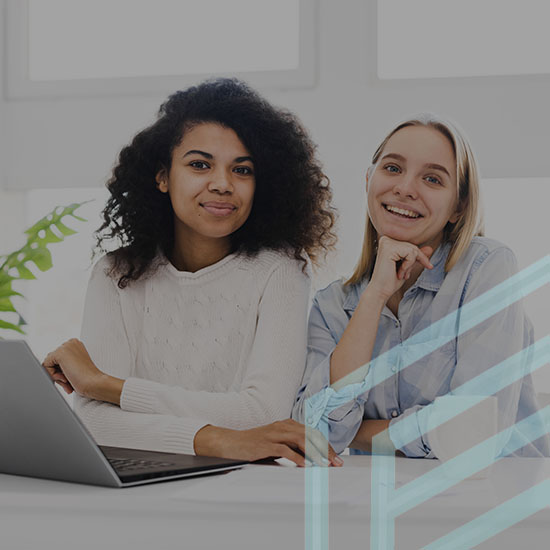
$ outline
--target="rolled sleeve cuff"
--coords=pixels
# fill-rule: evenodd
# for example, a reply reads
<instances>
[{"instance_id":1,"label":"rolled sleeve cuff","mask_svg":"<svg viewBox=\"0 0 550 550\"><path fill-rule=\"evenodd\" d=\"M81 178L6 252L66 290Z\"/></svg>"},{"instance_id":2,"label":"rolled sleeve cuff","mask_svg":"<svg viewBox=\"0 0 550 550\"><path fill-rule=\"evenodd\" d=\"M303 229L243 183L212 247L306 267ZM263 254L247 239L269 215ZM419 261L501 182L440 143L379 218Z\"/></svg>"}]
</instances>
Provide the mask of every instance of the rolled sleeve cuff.
<instances>
[{"instance_id":1,"label":"rolled sleeve cuff","mask_svg":"<svg viewBox=\"0 0 550 550\"><path fill-rule=\"evenodd\" d=\"M157 392L162 388L162 385L153 381L136 378L128 378L124 383L120 399L120 409L130 412L136 412L153 414L158 412L155 406Z\"/></svg>"},{"instance_id":2,"label":"rolled sleeve cuff","mask_svg":"<svg viewBox=\"0 0 550 550\"><path fill-rule=\"evenodd\" d=\"M194 444L194 439L197 432L210 423L196 419L175 419L174 423L166 428L163 435L164 447L168 452L181 453L191 455L195 455Z\"/></svg>"},{"instance_id":3,"label":"rolled sleeve cuff","mask_svg":"<svg viewBox=\"0 0 550 550\"><path fill-rule=\"evenodd\" d=\"M309 385L303 396L300 419L307 427L319 430L329 441L336 452L342 452L354 438L361 424L363 417L365 398L369 393L361 393L362 383L351 384L337 391L328 385L330 370L330 358L328 356L324 370L319 367L319 371L323 370L325 376L319 376L313 385ZM316 385L323 381L326 383L315 393L311 394Z\"/></svg>"},{"instance_id":4,"label":"rolled sleeve cuff","mask_svg":"<svg viewBox=\"0 0 550 550\"><path fill-rule=\"evenodd\" d=\"M330 386L330 362L331 354L329 354L321 363L314 368L310 378L307 381L298 391L298 398L292 413L292 418L301 423L311 425L307 422L306 407L306 401Z\"/></svg>"},{"instance_id":5,"label":"rolled sleeve cuff","mask_svg":"<svg viewBox=\"0 0 550 550\"><path fill-rule=\"evenodd\" d=\"M433 458L434 456L425 438L426 430L428 423L429 411L424 407L420 406L416 406L404 411L402 415L391 420L389 426L389 434L394 447L404 453L406 457L417 458Z\"/></svg>"},{"instance_id":6,"label":"rolled sleeve cuff","mask_svg":"<svg viewBox=\"0 0 550 550\"><path fill-rule=\"evenodd\" d=\"M120 401L120 408L128 412L151 414L159 414L158 409L155 405L157 392L161 390L163 386L153 381L136 378L128 378L123 385ZM198 419L178 417L174 416L162 431L162 448L169 452L180 453L194 455L194 439L197 432L209 423L203 420Z\"/></svg>"}]
</instances>

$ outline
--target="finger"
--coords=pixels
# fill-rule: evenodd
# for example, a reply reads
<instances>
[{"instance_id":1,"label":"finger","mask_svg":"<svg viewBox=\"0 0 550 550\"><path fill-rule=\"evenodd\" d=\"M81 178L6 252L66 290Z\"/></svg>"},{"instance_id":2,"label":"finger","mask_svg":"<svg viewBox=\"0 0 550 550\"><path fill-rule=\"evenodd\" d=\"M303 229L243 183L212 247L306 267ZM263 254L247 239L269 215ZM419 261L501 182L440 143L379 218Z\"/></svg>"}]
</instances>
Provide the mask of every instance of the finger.
<instances>
[{"instance_id":1,"label":"finger","mask_svg":"<svg viewBox=\"0 0 550 550\"><path fill-rule=\"evenodd\" d=\"M332 447L333 446L329 445L328 450L328 459L329 461L333 466L340 467L342 466L344 462L343 461L338 455Z\"/></svg>"},{"instance_id":2,"label":"finger","mask_svg":"<svg viewBox=\"0 0 550 550\"><path fill-rule=\"evenodd\" d=\"M71 394L74 390L70 384L57 380L56 379L56 383L68 394Z\"/></svg>"},{"instance_id":3,"label":"finger","mask_svg":"<svg viewBox=\"0 0 550 550\"><path fill-rule=\"evenodd\" d=\"M430 263L430 258L433 253L433 248L430 246L424 246L417 249L417 256L416 261L425 267L429 269L433 269L433 265L431 261Z\"/></svg>"},{"instance_id":4,"label":"finger","mask_svg":"<svg viewBox=\"0 0 550 550\"><path fill-rule=\"evenodd\" d=\"M313 444L306 444L306 458L312 462L316 465L321 467L325 467L329 465L329 460L325 457L323 455Z\"/></svg>"},{"instance_id":5,"label":"finger","mask_svg":"<svg viewBox=\"0 0 550 550\"><path fill-rule=\"evenodd\" d=\"M305 453L307 458L320 465L328 465L331 461L329 458L329 450L330 446L328 442L321 432L318 430L310 428L306 428L306 446Z\"/></svg>"},{"instance_id":6,"label":"finger","mask_svg":"<svg viewBox=\"0 0 550 550\"><path fill-rule=\"evenodd\" d=\"M48 374L52 380L56 380L56 376L60 375L64 376L62 372L59 368L55 367L45 367L45 369Z\"/></svg>"},{"instance_id":7,"label":"finger","mask_svg":"<svg viewBox=\"0 0 550 550\"><path fill-rule=\"evenodd\" d=\"M55 354L55 352L52 352L48 353L44 360L42 364L45 367L49 367L56 366L58 363Z\"/></svg>"},{"instance_id":8,"label":"finger","mask_svg":"<svg viewBox=\"0 0 550 550\"><path fill-rule=\"evenodd\" d=\"M301 455L293 450L285 444L279 444L275 446L275 454L283 458L290 460L296 464L301 467L305 467L306 463L306 459Z\"/></svg>"},{"instance_id":9,"label":"finger","mask_svg":"<svg viewBox=\"0 0 550 550\"><path fill-rule=\"evenodd\" d=\"M338 455L320 431L311 429L308 432L309 442L308 449L315 447L319 452L324 460L328 459L328 462L334 466L343 466L343 460Z\"/></svg>"},{"instance_id":10,"label":"finger","mask_svg":"<svg viewBox=\"0 0 550 550\"><path fill-rule=\"evenodd\" d=\"M44 366L44 370L46 370L46 371L50 377L54 377L53 376L57 371L58 373L58 369L54 367L50 367Z\"/></svg>"},{"instance_id":11,"label":"finger","mask_svg":"<svg viewBox=\"0 0 550 550\"><path fill-rule=\"evenodd\" d=\"M421 249L417 249L412 256L408 256L405 261L401 264L400 269L398 273L398 278L409 279L413 268L417 261L419 263L425 268L432 269L434 265L430 262L429 258ZM431 247L426 246L425 249L432 250Z\"/></svg>"},{"instance_id":12,"label":"finger","mask_svg":"<svg viewBox=\"0 0 550 550\"><path fill-rule=\"evenodd\" d=\"M53 365L55 366L50 366L44 367L44 368L52 379L54 379L57 377L62 377L66 379L65 375L64 374L59 365Z\"/></svg>"},{"instance_id":13,"label":"finger","mask_svg":"<svg viewBox=\"0 0 550 550\"><path fill-rule=\"evenodd\" d=\"M412 269L415 264L417 260L418 252L417 250L408 250L401 258L401 263L397 273L398 279L404 279L407 273Z\"/></svg>"},{"instance_id":14,"label":"finger","mask_svg":"<svg viewBox=\"0 0 550 550\"><path fill-rule=\"evenodd\" d=\"M66 377L63 373L59 372L56 372L51 376L54 381L59 382L69 383L68 379Z\"/></svg>"},{"instance_id":15,"label":"finger","mask_svg":"<svg viewBox=\"0 0 550 550\"><path fill-rule=\"evenodd\" d=\"M424 253L428 258L430 258L434 251L433 247L427 245L425 246L420 247L420 251Z\"/></svg>"},{"instance_id":16,"label":"finger","mask_svg":"<svg viewBox=\"0 0 550 550\"><path fill-rule=\"evenodd\" d=\"M284 439L284 444L291 447L291 449L297 449L305 456L305 460L311 461L320 466L326 466L329 462L327 459L314 444L308 441L306 433L308 429L303 425L297 423L296 426L287 426L293 429L280 435L282 435Z\"/></svg>"}]
</instances>

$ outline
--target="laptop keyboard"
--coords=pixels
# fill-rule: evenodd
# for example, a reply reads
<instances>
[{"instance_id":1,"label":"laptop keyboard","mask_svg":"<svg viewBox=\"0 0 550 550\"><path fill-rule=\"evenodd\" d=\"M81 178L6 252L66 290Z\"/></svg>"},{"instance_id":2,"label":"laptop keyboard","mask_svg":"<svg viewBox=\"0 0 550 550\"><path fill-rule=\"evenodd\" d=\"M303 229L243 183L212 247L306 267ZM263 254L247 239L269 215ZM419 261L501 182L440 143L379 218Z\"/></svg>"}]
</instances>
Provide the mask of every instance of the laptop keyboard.
<instances>
[{"instance_id":1,"label":"laptop keyboard","mask_svg":"<svg viewBox=\"0 0 550 550\"><path fill-rule=\"evenodd\" d=\"M115 470L119 472L126 471L150 469L156 469L164 467L175 466L175 463L160 461L156 461L122 458L109 458L108 460Z\"/></svg>"}]
</instances>

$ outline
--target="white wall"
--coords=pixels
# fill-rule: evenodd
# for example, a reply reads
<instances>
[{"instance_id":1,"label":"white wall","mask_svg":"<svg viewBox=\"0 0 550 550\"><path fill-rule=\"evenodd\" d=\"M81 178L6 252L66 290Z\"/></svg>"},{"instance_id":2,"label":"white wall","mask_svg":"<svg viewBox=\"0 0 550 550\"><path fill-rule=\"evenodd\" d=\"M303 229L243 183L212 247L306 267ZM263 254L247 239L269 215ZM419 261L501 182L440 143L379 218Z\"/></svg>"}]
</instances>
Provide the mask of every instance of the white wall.
<instances>
[{"instance_id":1,"label":"white wall","mask_svg":"<svg viewBox=\"0 0 550 550\"><path fill-rule=\"evenodd\" d=\"M0 189L0 256L4 253L9 252L25 243L22 233L25 228L25 194L17 191L7 191Z\"/></svg>"},{"instance_id":2,"label":"white wall","mask_svg":"<svg viewBox=\"0 0 550 550\"><path fill-rule=\"evenodd\" d=\"M289 90L263 90L268 98L297 112L311 131L334 187L336 205L341 209L341 237L346 242L352 242L362 223L362 194L363 176L370 157L378 141L395 121L410 113L428 109L453 117L467 130L478 152L484 177L542 177L550 175L546 160L550 134L550 110L547 105L550 94L550 76L538 76L380 81L376 78L376 2L372 0L319 0L319 33L318 85L312 89ZM105 180L119 150L135 132L151 121L164 95L145 96L7 101L0 101L0 116L5 115L2 133L7 142L3 148L2 177L6 188L100 186ZM358 247L350 246L344 253L346 264L352 264Z\"/></svg>"}]
</instances>

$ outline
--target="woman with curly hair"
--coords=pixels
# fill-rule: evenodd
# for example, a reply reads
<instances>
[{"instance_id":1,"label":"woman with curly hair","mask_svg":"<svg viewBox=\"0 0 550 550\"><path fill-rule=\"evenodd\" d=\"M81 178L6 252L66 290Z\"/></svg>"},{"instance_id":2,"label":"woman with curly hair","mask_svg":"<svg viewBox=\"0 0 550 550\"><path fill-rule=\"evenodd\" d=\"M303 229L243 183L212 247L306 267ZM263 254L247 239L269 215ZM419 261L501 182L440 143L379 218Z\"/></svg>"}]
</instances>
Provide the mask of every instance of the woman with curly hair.
<instances>
[{"instance_id":1,"label":"woman with curly hair","mask_svg":"<svg viewBox=\"0 0 550 550\"><path fill-rule=\"evenodd\" d=\"M98 249L105 253L104 240L117 239L120 248L103 256L94 266L87 294L81 339L67 342L45 357L44 366L67 393L75 392L75 409L100 444L251 460L281 455L303 466L305 447L304 426L288 419L303 372L306 352L306 317L309 293L308 258L315 261L334 244L334 216L328 182L315 157L315 147L296 118L288 112L275 108L241 81L219 78L174 94L161 106L157 121L141 132L123 149L108 185L111 196L103 212L104 221L98 232ZM329 461L341 462L330 450Z\"/></svg>"}]
</instances>

